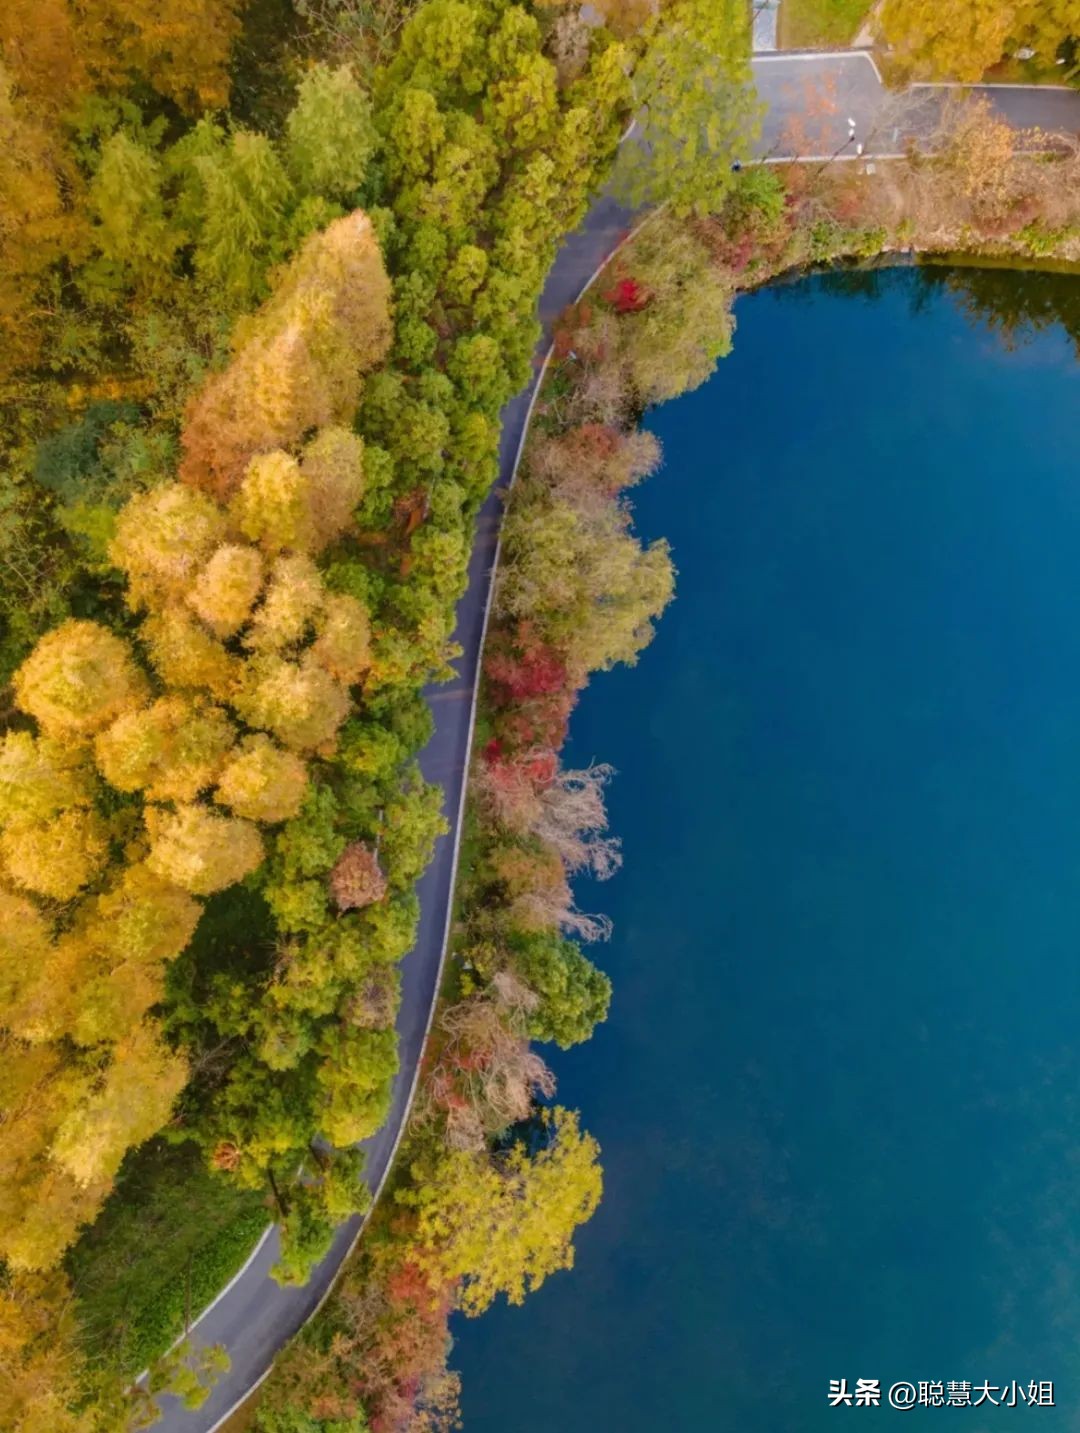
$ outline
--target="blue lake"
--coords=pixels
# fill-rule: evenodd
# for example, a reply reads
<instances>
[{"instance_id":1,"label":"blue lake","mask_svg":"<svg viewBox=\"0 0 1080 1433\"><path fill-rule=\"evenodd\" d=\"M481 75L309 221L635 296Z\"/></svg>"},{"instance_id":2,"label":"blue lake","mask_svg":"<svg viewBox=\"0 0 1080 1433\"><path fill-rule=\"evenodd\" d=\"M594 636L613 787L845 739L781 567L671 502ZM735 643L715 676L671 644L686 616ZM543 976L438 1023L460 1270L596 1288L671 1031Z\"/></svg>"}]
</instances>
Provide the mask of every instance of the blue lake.
<instances>
[{"instance_id":1,"label":"blue lake","mask_svg":"<svg viewBox=\"0 0 1080 1433\"><path fill-rule=\"evenodd\" d=\"M583 887L579 903L614 916L615 936L595 953L616 984L611 1017L586 1047L552 1056L561 1102L578 1107L603 1148L605 1200L577 1241L578 1262L519 1308L454 1322L467 1433L820 1433L885 1425L927 1430L1080 1430L1080 480L1076 460L1080 365L1062 328L1049 326L1013 352L967 316L943 285L911 270L879 276L868 294L817 278L740 300L735 349L708 386L650 415L666 465L634 498L639 531L670 538L679 571L677 597L638 666L595 678L574 716L569 762L612 761L611 822L624 843L625 869L607 885ZM1056 1407L829 1408L830 1379L991 1384L1055 1380Z\"/></svg>"}]
</instances>

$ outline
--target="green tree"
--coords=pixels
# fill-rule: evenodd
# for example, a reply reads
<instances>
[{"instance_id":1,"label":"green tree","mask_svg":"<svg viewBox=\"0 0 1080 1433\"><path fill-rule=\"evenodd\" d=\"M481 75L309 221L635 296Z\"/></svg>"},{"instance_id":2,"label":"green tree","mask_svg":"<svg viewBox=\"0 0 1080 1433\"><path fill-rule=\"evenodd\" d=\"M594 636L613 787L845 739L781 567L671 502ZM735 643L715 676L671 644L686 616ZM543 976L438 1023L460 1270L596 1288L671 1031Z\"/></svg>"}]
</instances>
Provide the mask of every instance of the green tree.
<instances>
[{"instance_id":1,"label":"green tree","mask_svg":"<svg viewBox=\"0 0 1080 1433\"><path fill-rule=\"evenodd\" d=\"M243 311L263 290L263 278L269 263L281 257L287 217L293 195L285 169L270 140L264 135L237 129L227 141L220 137L195 158L194 165L198 178L195 244L196 274L234 311ZM206 128L207 137L220 133Z\"/></svg>"},{"instance_id":2,"label":"green tree","mask_svg":"<svg viewBox=\"0 0 1080 1433\"><path fill-rule=\"evenodd\" d=\"M343 203L354 202L368 171L376 140L370 100L345 65L333 69L319 63L299 83L296 103L286 121L287 162L294 184L301 193L314 194Z\"/></svg>"},{"instance_id":3,"label":"green tree","mask_svg":"<svg viewBox=\"0 0 1080 1433\"><path fill-rule=\"evenodd\" d=\"M123 280L132 279L139 287L160 288L169 282L172 256L181 238L170 226L162 193L163 173L159 158L121 129L105 143L90 187L89 200L97 223L94 236L104 261L118 269Z\"/></svg>"},{"instance_id":4,"label":"green tree","mask_svg":"<svg viewBox=\"0 0 1080 1433\"><path fill-rule=\"evenodd\" d=\"M640 132L636 141L623 145L616 171L616 186L632 205L669 203L676 214L717 212L733 183L732 162L746 158L757 131L758 107L750 83L749 9L739 0L674 0L660 7L642 33L644 51L633 73L633 87Z\"/></svg>"},{"instance_id":5,"label":"green tree","mask_svg":"<svg viewBox=\"0 0 1080 1433\"><path fill-rule=\"evenodd\" d=\"M574 942L561 938L557 932L545 931L515 936L511 942L514 969L539 998L539 1005L529 1016L529 1032L534 1038L555 1041L562 1049L589 1039L597 1023L606 1019L611 993L611 981L588 960Z\"/></svg>"}]
</instances>

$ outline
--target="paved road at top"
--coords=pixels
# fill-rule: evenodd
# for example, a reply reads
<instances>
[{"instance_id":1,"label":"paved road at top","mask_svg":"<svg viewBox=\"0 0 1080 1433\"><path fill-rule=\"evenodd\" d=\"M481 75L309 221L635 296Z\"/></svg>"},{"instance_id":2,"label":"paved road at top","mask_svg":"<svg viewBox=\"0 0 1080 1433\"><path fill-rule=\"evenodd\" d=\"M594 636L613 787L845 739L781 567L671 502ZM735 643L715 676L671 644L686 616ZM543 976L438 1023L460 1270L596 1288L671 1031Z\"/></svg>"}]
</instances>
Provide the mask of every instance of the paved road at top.
<instances>
[{"instance_id":1,"label":"paved road at top","mask_svg":"<svg viewBox=\"0 0 1080 1433\"><path fill-rule=\"evenodd\" d=\"M378 1190L390 1164L406 1114L438 987L450 908L471 727L471 715L503 497L508 486L554 319L575 299L627 231L632 215L604 196L562 246L539 301L544 333L535 355L533 381L503 410L498 481L479 514L466 591L458 606L455 637L463 649L453 682L426 691L435 719L435 734L419 760L426 780L442 785L451 832L438 841L433 861L419 882L420 920L416 945L402 963L402 998L397 1024L402 1069L395 1081L390 1115L383 1129L364 1144L368 1182ZM174 1398L164 1395L158 1433L210 1433L265 1375L278 1349L303 1325L326 1294L363 1224L356 1216L341 1227L330 1250L303 1288L282 1289L268 1275L280 1251L277 1230L270 1231L240 1274L197 1321L191 1337L200 1343L225 1345L232 1364L201 1409L190 1413ZM900 104L885 91L872 61L864 52L760 55L754 61L755 84L768 107L758 154L769 157L831 155L848 140L848 117L856 120L856 142L865 142L867 154L890 154L899 140L892 128L912 130L911 104ZM1015 125L1080 131L1080 92L996 87L985 91L996 108ZM920 131L942 102L949 87L925 87L914 102Z\"/></svg>"},{"instance_id":2,"label":"paved road at top","mask_svg":"<svg viewBox=\"0 0 1080 1433\"><path fill-rule=\"evenodd\" d=\"M917 85L904 92L887 91L869 52L786 51L755 55L754 76L758 93L766 108L758 152L768 158L830 158L838 153L852 159L860 143L868 156L900 155L907 138L927 138L933 131L944 106L960 92L984 96L993 110L1015 127L1075 132L1080 128L1080 91L1050 86L985 86ZM855 141L849 140L851 118L855 121Z\"/></svg>"}]
</instances>

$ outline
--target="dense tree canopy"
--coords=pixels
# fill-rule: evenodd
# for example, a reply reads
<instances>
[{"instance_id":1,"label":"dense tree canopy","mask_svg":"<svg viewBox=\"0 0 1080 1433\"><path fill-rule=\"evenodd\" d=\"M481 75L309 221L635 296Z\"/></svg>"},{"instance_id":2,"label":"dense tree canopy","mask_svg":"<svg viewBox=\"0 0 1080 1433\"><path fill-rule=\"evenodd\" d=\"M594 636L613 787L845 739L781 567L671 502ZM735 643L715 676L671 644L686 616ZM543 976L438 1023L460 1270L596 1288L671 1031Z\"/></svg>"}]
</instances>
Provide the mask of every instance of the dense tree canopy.
<instances>
[{"instance_id":1,"label":"dense tree canopy","mask_svg":"<svg viewBox=\"0 0 1080 1433\"><path fill-rule=\"evenodd\" d=\"M1060 48L1080 35L1080 9L1074 0L939 0L886 0L881 12L881 29L897 61L908 69L931 76L966 81L977 81L1008 52L1024 47L1034 50L1044 65L1053 63Z\"/></svg>"}]
</instances>

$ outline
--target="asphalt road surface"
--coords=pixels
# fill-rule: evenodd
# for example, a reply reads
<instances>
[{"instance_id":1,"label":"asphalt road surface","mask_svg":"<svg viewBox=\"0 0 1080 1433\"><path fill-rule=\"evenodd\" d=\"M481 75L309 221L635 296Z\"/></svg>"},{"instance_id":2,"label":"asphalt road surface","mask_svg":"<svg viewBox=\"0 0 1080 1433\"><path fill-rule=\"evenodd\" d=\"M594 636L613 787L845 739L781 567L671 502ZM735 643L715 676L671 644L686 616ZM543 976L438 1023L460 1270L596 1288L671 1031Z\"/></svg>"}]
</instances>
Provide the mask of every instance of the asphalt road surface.
<instances>
[{"instance_id":1,"label":"asphalt road surface","mask_svg":"<svg viewBox=\"0 0 1080 1433\"><path fill-rule=\"evenodd\" d=\"M442 785L451 831L437 842L434 858L418 885L421 912L416 945L403 962L402 1000L397 1020L401 1065L386 1126L364 1144L368 1182L377 1192L390 1164L405 1119L439 983L450 911L477 676L504 493L510 482L553 321L578 295L629 229L633 215L603 196L561 248L543 291L539 313L544 326L529 387L508 403L503 413L499 478L478 516L467 589L459 604L455 637L463 649L451 684L431 687L426 693L435 717L435 732L419 761L426 779ZM904 98L887 93L867 53L786 53L755 56L755 81L767 109L756 157L831 157L839 148L846 158L862 142L868 155L886 155L901 149L903 135L925 133L951 91L949 86L917 87ZM190 1412L171 1396L162 1396L159 1433L212 1433L268 1371L279 1348L305 1323L330 1288L363 1224L357 1216L341 1227L330 1251L302 1289L279 1287L268 1275L278 1256L278 1233L271 1229L241 1272L192 1327L194 1342L225 1345L232 1364L201 1409ZM1016 126L1080 132L1080 92L1047 88L995 87L983 90L995 108ZM849 119L855 119L855 141L849 141Z\"/></svg>"}]
</instances>

